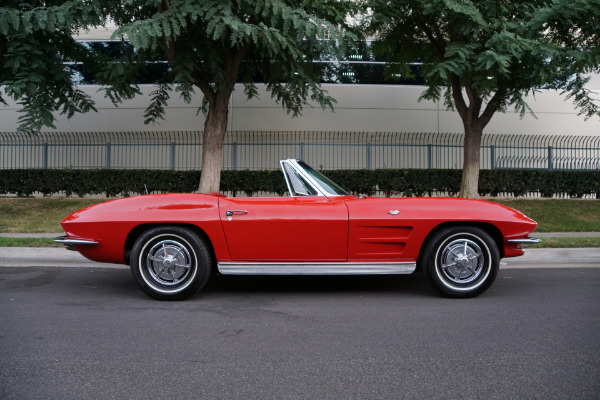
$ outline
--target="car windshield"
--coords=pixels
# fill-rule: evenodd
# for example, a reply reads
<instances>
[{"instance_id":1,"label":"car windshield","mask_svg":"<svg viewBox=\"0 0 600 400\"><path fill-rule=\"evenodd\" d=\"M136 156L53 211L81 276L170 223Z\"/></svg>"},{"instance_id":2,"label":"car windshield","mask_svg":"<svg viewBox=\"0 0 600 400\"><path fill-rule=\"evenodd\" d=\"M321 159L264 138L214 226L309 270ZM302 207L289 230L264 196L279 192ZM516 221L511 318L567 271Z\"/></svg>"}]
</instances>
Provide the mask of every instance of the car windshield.
<instances>
[{"instance_id":1,"label":"car windshield","mask_svg":"<svg viewBox=\"0 0 600 400\"><path fill-rule=\"evenodd\" d=\"M346 190L342 188L334 182L302 161L298 161L298 165L302 167L318 184L328 192L337 195L351 195Z\"/></svg>"},{"instance_id":2,"label":"car windshield","mask_svg":"<svg viewBox=\"0 0 600 400\"><path fill-rule=\"evenodd\" d=\"M285 163L283 166L285 172L286 172L289 179L291 194L293 196L299 195L300 196L317 195L318 193L315 189L310 186L289 164Z\"/></svg>"}]
</instances>

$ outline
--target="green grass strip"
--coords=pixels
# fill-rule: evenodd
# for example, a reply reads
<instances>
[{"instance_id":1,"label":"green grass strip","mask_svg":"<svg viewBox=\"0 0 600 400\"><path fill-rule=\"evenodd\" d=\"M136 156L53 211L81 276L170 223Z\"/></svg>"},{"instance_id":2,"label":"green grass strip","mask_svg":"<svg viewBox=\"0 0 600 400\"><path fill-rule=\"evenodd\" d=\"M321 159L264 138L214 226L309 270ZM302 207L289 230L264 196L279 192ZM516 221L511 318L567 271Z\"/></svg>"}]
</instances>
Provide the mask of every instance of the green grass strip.
<instances>
[{"instance_id":1,"label":"green grass strip","mask_svg":"<svg viewBox=\"0 0 600 400\"><path fill-rule=\"evenodd\" d=\"M17 233L26 233L63 232L59 222L72 212L87 206L107 200L109 199L48 198L0 198L0 232ZM538 222L537 232L600 232L600 200L554 199L503 199L494 201L516 209Z\"/></svg>"},{"instance_id":2,"label":"green grass strip","mask_svg":"<svg viewBox=\"0 0 600 400\"><path fill-rule=\"evenodd\" d=\"M600 237L590 237L570 238L543 238L541 243L533 245L527 245L523 247L528 248L595 248L600 247Z\"/></svg>"},{"instance_id":3,"label":"green grass strip","mask_svg":"<svg viewBox=\"0 0 600 400\"><path fill-rule=\"evenodd\" d=\"M535 232L595 232L600 231L600 201L596 200L558 199L516 199L514 200L498 200L499 203L506 205L519 211L538 222L538 226Z\"/></svg>"},{"instance_id":4,"label":"green grass strip","mask_svg":"<svg viewBox=\"0 0 600 400\"><path fill-rule=\"evenodd\" d=\"M0 247L62 247L62 245L57 244L53 242L53 239L49 238L18 238L0 237Z\"/></svg>"}]
</instances>

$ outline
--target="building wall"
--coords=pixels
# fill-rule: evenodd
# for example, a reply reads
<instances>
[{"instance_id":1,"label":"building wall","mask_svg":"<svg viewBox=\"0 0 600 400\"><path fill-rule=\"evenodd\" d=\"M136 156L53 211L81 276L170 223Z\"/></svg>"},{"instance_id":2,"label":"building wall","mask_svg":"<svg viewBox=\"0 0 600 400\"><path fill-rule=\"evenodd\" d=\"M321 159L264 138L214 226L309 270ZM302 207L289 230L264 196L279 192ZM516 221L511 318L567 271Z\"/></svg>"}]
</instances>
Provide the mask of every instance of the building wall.
<instances>
[{"instance_id":1,"label":"building wall","mask_svg":"<svg viewBox=\"0 0 600 400\"><path fill-rule=\"evenodd\" d=\"M323 110L318 106L305 108L302 116L294 118L279 106L265 90L264 85L259 85L259 99L246 100L241 86L235 91L230 102L229 127L230 131L330 131L365 132L463 132L462 123L456 111L447 110L442 104L429 101L417 101L425 88L417 86L324 84L323 86L337 101L334 112ZM191 104L186 104L174 92L165 119L156 125L143 125L143 113L148 103L152 85L140 86L145 96L139 96L116 107L98 91L99 86L82 86L81 88L95 100L98 111L74 116L70 121L59 115L55 130L62 132L180 131L198 131L203 129L204 120L202 113L196 114L202 98L197 95ZM521 119L511 108L506 114L497 113L486 129L486 133L592 135L600 135L600 118L595 117L585 120L583 116L579 116L571 101L556 92L543 90L527 100L538 118L528 115ZM11 132L17 129L18 105L11 103L7 106L0 106L0 132ZM595 90L600 100L600 78L596 75L587 87Z\"/></svg>"}]
</instances>

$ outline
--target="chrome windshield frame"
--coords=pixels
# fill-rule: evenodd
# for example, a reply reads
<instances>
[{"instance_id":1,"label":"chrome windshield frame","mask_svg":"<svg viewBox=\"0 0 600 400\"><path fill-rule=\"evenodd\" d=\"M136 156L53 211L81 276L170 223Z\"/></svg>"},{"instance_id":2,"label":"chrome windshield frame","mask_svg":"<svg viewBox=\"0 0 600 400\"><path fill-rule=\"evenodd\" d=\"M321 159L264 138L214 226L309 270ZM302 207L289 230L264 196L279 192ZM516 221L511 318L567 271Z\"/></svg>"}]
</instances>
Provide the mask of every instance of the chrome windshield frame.
<instances>
[{"instance_id":1,"label":"chrome windshield frame","mask_svg":"<svg viewBox=\"0 0 600 400\"><path fill-rule=\"evenodd\" d=\"M280 160L280 165L285 178L289 193L293 197L298 197L293 189L291 181L292 177L289 176L284 165L286 165L293 169L307 184L318 194L314 195L309 194L305 196L319 196L332 197L343 196L347 194L340 194L327 189L318 183L300 164L300 162L305 163L301 160L295 159L287 159L283 160Z\"/></svg>"}]
</instances>

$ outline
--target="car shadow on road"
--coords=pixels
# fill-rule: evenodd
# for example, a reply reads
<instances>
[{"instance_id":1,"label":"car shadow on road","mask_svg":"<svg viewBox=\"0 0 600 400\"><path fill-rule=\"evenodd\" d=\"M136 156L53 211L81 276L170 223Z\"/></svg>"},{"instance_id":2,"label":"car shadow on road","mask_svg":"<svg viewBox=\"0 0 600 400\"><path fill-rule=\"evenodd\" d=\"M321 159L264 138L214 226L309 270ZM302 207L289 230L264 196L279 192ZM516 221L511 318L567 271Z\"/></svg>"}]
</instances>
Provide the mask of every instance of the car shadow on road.
<instances>
[{"instance_id":1,"label":"car shadow on road","mask_svg":"<svg viewBox=\"0 0 600 400\"><path fill-rule=\"evenodd\" d=\"M227 300L238 302L254 298L275 298L302 297L307 299L327 297L332 298L344 298L349 296L398 298L422 301L426 299L444 299L427 282L421 273L408 275L334 276L212 276L206 287L192 296L189 301L196 303ZM99 302L103 304L109 299L119 302L126 300L151 301L136 284L128 268L40 268L36 267L20 268L0 267L0 298L11 299L29 295L33 292L48 299L60 301L75 299L79 302ZM581 285L595 282L598 269L553 269L551 277L537 269L506 269L500 271L496 281L488 291L478 298L482 300L491 299L495 301L512 300L516 298L541 299L545 301L553 296L558 284L562 286L571 281L575 291ZM557 274L562 278L557 283L554 279Z\"/></svg>"},{"instance_id":2,"label":"car shadow on road","mask_svg":"<svg viewBox=\"0 0 600 400\"><path fill-rule=\"evenodd\" d=\"M214 292L225 293L229 292L242 293L320 293L367 293L371 292L384 293L402 293L421 296L430 296L433 292L421 274L417 273L409 275L389 275L345 276L230 276L214 275L202 291L208 293Z\"/></svg>"},{"instance_id":3,"label":"car shadow on road","mask_svg":"<svg viewBox=\"0 0 600 400\"><path fill-rule=\"evenodd\" d=\"M406 297L430 297L436 295L420 272L409 275L326 276L233 276L215 275L210 278L206 287L194 295L192 299L208 298L215 295L219 297L226 296L261 294L304 294L308 295L339 294L401 294ZM129 270L125 268L114 269L96 268L31 268L3 268L0 280L0 289L12 292L26 292L33 289L50 294L55 293L67 294L73 297L147 298L137 286Z\"/></svg>"}]
</instances>

